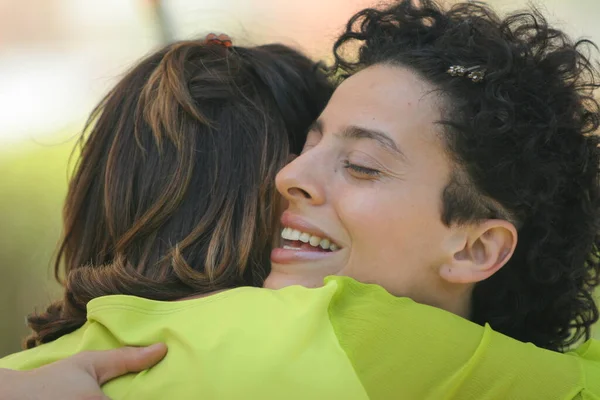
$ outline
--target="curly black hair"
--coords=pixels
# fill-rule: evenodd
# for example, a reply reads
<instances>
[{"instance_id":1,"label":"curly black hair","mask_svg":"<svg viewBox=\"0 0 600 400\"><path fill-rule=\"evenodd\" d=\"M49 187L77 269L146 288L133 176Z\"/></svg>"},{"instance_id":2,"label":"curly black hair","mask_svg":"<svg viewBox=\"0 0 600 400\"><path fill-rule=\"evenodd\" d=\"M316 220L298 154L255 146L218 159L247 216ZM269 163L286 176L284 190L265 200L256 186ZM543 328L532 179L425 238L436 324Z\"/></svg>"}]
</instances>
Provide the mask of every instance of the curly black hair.
<instances>
[{"instance_id":1,"label":"curly black hair","mask_svg":"<svg viewBox=\"0 0 600 400\"><path fill-rule=\"evenodd\" d=\"M561 31L550 27L538 10L520 12L501 18L484 3L461 3L444 10L433 1L402 0L384 9L365 9L354 16L334 46L335 62L331 72L342 79L361 69L377 64L399 65L410 69L435 86L444 102L441 124L449 153L455 162L455 171L442 195L442 219L447 225L477 222L487 218L504 218L518 228L519 241L513 256L499 272L474 287L471 320L480 324L489 323L494 329L512 337L552 350L563 351L583 338L589 338L591 326L599 317L592 290L600 283L599 228L600 224L599 137L595 134L600 123L599 104L594 100L593 92L598 86L598 73L587 51L597 49L589 40L572 41ZM447 70L455 64L486 71L482 82L450 75ZM358 53L345 51L348 45L358 46Z\"/></svg>"}]
</instances>

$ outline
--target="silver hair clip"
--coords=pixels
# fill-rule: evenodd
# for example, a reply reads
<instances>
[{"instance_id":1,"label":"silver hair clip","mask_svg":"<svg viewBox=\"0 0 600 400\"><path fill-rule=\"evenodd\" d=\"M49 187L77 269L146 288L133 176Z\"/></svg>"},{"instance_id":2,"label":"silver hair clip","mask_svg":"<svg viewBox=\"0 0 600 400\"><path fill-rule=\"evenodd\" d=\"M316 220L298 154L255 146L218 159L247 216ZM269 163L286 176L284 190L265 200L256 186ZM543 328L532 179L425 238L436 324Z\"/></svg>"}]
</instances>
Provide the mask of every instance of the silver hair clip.
<instances>
[{"instance_id":1,"label":"silver hair clip","mask_svg":"<svg viewBox=\"0 0 600 400\"><path fill-rule=\"evenodd\" d=\"M446 72L452 76L466 76L474 82L477 83L483 81L485 74L486 70L481 68L479 65L468 68L461 65L454 65L449 67L448 71Z\"/></svg>"}]
</instances>

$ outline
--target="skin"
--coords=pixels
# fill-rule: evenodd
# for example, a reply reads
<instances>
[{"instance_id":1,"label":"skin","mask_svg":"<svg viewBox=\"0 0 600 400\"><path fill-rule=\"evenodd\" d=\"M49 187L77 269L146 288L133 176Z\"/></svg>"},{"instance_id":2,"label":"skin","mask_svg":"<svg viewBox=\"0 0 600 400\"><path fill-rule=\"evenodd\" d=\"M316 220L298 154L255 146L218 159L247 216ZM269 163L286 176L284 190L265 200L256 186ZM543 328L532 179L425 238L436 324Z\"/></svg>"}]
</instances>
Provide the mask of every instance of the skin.
<instances>
[{"instance_id":1,"label":"skin","mask_svg":"<svg viewBox=\"0 0 600 400\"><path fill-rule=\"evenodd\" d=\"M441 118L440 107L443 101L430 92L434 88L408 69L389 65L375 65L352 76L337 89L323 113L310 131L302 154L279 172L276 182L278 190L290 204L282 216L281 225L329 239L341 248L333 252L318 252L313 248L275 249L272 254L272 272L264 286L277 289L294 283L309 287L321 286L326 275L346 275L363 282L379 284L395 296L408 296L419 302L436 306L468 318L471 294L474 284L490 276L501 268L511 256L517 241L517 233L513 225L504 220L490 220L467 226L446 226L441 219L441 195L455 167L447 155L439 126L435 122Z\"/></svg>"},{"instance_id":2,"label":"skin","mask_svg":"<svg viewBox=\"0 0 600 400\"><path fill-rule=\"evenodd\" d=\"M83 352L69 358L29 371L16 371L5 369L0 369L0 398L4 400L20 399L25 400L51 399L72 400L82 399L89 400L109 400L100 389L101 385L119 376L133 372L139 372L156 364L167 354L167 347L160 343L151 346L142 348L126 347L112 350Z\"/></svg>"}]
</instances>

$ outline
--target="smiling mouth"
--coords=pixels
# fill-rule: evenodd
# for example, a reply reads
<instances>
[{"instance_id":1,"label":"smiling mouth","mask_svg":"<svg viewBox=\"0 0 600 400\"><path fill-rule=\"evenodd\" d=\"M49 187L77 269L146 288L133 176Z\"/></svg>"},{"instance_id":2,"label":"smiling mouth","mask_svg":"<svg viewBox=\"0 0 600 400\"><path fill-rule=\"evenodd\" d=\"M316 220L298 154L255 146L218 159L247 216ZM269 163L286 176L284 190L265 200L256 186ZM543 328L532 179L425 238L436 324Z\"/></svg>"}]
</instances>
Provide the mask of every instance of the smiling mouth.
<instances>
[{"instance_id":1,"label":"smiling mouth","mask_svg":"<svg viewBox=\"0 0 600 400\"><path fill-rule=\"evenodd\" d=\"M288 250L297 250L323 252L334 252L339 250L340 246L332 242L331 238L324 238L294 229L292 228L286 227L281 231L281 236L283 240L283 244L282 248Z\"/></svg>"}]
</instances>

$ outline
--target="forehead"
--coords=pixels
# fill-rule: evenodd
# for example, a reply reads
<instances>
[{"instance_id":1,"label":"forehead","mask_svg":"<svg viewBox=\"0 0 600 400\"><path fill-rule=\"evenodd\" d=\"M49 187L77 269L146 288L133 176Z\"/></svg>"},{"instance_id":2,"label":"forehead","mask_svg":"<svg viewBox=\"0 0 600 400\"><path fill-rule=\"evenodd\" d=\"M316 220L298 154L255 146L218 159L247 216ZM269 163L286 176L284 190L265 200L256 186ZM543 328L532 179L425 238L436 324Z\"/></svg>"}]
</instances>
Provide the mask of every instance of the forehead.
<instances>
[{"instance_id":1,"label":"forehead","mask_svg":"<svg viewBox=\"0 0 600 400\"><path fill-rule=\"evenodd\" d=\"M387 132L391 135L397 136L414 131L423 132L436 130L435 122L440 119L440 112L436 95L432 86L423 80L415 73L406 68L388 65L376 65L365 69L345 80L335 91L322 116L328 130L339 130L348 125L357 125Z\"/></svg>"}]
</instances>

